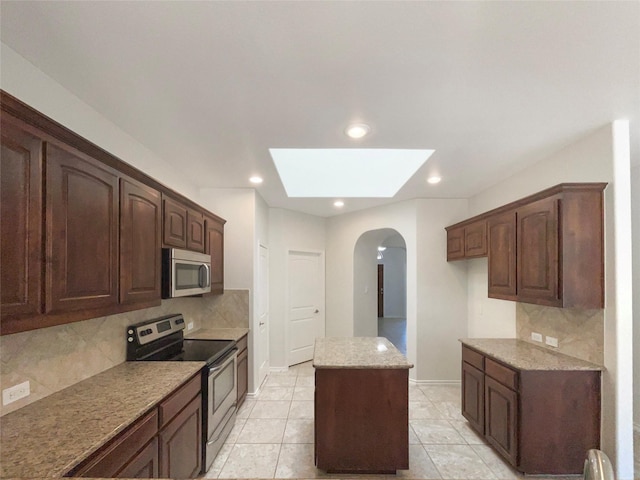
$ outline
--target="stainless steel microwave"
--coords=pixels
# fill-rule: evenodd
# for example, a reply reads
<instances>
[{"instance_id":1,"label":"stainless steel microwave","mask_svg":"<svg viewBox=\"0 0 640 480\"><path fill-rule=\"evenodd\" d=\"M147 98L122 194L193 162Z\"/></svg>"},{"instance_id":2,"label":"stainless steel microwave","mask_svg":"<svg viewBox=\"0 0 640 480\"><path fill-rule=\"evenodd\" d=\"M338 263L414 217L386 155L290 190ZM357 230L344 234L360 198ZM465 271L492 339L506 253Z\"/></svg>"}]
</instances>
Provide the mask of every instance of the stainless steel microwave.
<instances>
[{"instance_id":1,"label":"stainless steel microwave","mask_svg":"<svg viewBox=\"0 0 640 480\"><path fill-rule=\"evenodd\" d=\"M162 248L162 298L170 298L205 294L211 292L211 255L174 248Z\"/></svg>"}]
</instances>

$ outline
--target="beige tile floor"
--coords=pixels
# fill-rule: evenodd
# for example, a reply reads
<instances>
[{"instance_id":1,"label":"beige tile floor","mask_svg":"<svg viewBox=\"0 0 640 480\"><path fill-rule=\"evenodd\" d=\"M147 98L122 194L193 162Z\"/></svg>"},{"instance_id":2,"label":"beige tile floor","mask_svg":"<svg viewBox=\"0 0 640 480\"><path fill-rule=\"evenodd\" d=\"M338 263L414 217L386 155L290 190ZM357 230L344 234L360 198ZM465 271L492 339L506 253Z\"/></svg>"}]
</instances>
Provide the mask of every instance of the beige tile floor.
<instances>
[{"instance_id":1,"label":"beige tile floor","mask_svg":"<svg viewBox=\"0 0 640 480\"><path fill-rule=\"evenodd\" d=\"M309 479L321 477L345 478L344 475L329 475L313 466L313 367L308 363L293 367L288 372L270 374L258 396L245 402L238 415L237 423L205 478L296 478ZM410 415L409 444L410 470L398 471L395 476L366 476L365 478L446 479L510 480L522 478L488 447L467 425L460 413L460 386L410 385ZM567 478L579 479L575 477L551 477L555 480ZM540 480L545 477L526 477Z\"/></svg>"}]
</instances>

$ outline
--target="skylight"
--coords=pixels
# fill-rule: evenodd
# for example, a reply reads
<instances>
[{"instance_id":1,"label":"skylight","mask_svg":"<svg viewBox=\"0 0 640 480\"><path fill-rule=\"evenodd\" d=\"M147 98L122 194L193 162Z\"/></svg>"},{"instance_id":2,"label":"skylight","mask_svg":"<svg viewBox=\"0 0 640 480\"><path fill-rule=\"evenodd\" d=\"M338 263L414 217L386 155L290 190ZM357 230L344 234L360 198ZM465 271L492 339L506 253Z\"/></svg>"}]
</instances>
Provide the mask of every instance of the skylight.
<instances>
[{"instance_id":1,"label":"skylight","mask_svg":"<svg viewBox=\"0 0 640 480\"><path fill-rule=\"evenodd\" d=\"M273 148L269 150L288 197L381 197L388 198L393 197L427 160L435 150L403 149L287 149Z\"/></svg>"}]
</instances>

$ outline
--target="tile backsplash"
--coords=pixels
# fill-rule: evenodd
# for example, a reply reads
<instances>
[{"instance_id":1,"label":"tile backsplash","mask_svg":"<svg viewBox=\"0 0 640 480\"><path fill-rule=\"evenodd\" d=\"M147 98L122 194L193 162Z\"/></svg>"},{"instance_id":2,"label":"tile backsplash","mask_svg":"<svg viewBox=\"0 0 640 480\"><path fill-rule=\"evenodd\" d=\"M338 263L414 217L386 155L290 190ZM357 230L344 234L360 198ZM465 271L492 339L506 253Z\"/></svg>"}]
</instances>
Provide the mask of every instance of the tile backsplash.
<instances>
[{"instance_id":1,"label":"tile backsplash","mask_svg":"<svg viewBox=\"0 0 640 480\"><path fill-rule=\"evenodd\" d=\"M0 416L8 413L121 363L126 360L125 328L131 324L173 313L183 313L186 322L193 322L194 328L233 327L249 328L249 290L226 290L223 295L200 298L182 298L163 300L161 306L52 327L9 335L0 337L0 390L29 380L31 393L28 397L5 406L0 406Z\"/></svg>"},{"instance_id":2,"label":"tile backsplash","mask_svg":"<svg viewBox=\"0 0 640 480\"><path fill-rule=\"evenodd\" d=\"M598 364L604 364L604 309L589 310L546 307L530 304L516 303L516 320L517 338L548 349ZM558 348L549 346L543 343L532 341L531 332L541 333L544 337L550 336L558 339Z\"/></svg>"}]
</instances>

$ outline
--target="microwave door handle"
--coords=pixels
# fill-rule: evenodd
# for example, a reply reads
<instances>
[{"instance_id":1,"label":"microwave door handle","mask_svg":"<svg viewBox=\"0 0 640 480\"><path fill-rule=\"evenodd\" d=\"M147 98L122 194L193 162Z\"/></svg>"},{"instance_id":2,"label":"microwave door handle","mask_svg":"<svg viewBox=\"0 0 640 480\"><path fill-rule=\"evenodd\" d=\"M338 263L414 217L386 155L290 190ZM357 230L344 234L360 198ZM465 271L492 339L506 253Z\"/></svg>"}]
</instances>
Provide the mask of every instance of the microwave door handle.
<instances>
[{"instance_id":1,"label":"microwave door handle","mask_svg":"<svg viewBox=\"0 0 640 480\"><path fill-rule=\"evenodd\" d=\"M199 267L198 280L198 286L202 288L202 287L206 287L207 277L207 265L203 264Z\"/></svg>"},{"instance_id":2,"label":"microwave door handle","mask_svg":"<svg viewBox=\"0 0 640 480\"><path fill-rule=\"evenodd\" d=\"M207 275L207 282L205 286L205 287L209 287L211 284L211 266L207 264L205 264Z\"/></svg>"}]
</instances>

